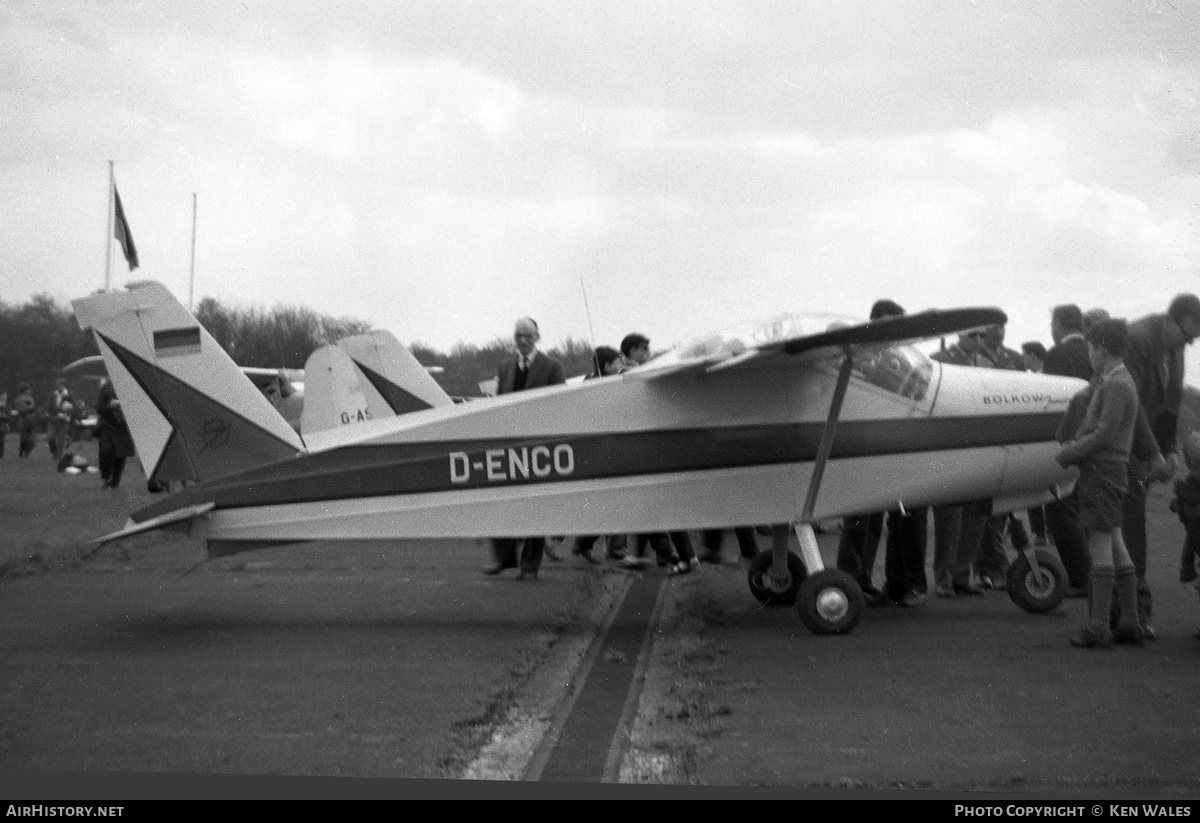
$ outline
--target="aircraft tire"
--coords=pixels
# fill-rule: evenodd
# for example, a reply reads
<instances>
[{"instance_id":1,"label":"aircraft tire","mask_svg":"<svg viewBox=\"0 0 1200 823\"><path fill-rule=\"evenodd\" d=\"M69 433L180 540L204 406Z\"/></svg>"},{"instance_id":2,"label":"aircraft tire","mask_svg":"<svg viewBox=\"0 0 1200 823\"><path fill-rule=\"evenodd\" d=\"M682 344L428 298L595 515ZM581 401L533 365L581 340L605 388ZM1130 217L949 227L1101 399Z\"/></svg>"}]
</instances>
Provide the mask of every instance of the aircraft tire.
<instances>
[{"instance_id":1,"label":"aircraft tire","mask_svg":"<svg viewBox=\"0 0 1200 823\"><path fill-rule=\"evenodd\" d=\"M772 550L762 550L750 562L747 578L751 593L759 602L769 606L781 606L790 605L795 602L800 587L806 576L806 570L802 560L795 553L789 552L787 556L787 567L789 579L784 589L778 590L769 585L768 577L772 563Z\"/></svg>"},{"instance_id":2,"label":"aircraft tire","mask_svg":"<svg viewBox=\"0 0 1200 823\"><path fill-rule=\"evenodd\" d=\"M856 581L849 575L837 569L824 569L807 577L800 588L797 599L797 606L801 620L812 633L823 635L848 633L856 626L865 608L865 600L862 592Z\"/></svg>"},{"instance_id":3,"label":"aircraft tire","mask_svg":"<svg viewBox=\"0 0 1200 823\"><path fill-rule=\"evenodd\" d=\"M1006 576L1007 590L1011 599L1023 610L1030 613L1045 613L1057 608L1064 598L1067 584L1067 577L1065 569L1059 559L1054 553L1044 549L1035 549L1040 574L1036 575L1027 559L1021 554L1010 566Z\"/></svg>"}]
</instances>

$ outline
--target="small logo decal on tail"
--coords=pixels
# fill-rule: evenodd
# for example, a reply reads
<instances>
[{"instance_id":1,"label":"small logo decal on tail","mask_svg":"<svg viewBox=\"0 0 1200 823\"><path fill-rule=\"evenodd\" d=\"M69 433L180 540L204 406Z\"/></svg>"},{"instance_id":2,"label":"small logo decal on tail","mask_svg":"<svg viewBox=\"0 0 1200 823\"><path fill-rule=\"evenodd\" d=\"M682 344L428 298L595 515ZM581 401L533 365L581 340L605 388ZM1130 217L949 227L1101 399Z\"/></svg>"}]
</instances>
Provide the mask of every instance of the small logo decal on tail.
<instances>
[{"instance_id":1,"label":"small logo decal on tail","mask_svg":"<svg viewBox=\"0 0 1200 823\"><path fill-rule=\"evenodd\" d=\"M209 449L218 449L226 445L230 441L231 430L227 421L221 418L212 418L203 423L201 430L201 438L202 446L197 455L199 456Z\"/></svg>"}]
</instances>

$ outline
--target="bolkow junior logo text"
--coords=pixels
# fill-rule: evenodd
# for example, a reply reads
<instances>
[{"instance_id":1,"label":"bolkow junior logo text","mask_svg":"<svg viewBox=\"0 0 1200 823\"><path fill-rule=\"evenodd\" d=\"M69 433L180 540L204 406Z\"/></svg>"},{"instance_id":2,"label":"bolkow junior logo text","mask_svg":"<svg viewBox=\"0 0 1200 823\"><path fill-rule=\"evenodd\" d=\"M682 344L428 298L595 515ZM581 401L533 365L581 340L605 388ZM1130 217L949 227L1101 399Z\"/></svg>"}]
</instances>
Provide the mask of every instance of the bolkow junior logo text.
<instances>
[{"instance_id":1,"label":"bolkow junior logo text","mask_svg":"<svg viewBox=\"0 0 1200 823\"><path fill-rule=\"evenodd\" d=\"M1025 393L1011 395L1003 394L983 395L982 400L983 404L987 405L1032 404L1043 404L1049 402L1051 399L1050 395L1041 393Z\"/></svg>"}]
</instances>

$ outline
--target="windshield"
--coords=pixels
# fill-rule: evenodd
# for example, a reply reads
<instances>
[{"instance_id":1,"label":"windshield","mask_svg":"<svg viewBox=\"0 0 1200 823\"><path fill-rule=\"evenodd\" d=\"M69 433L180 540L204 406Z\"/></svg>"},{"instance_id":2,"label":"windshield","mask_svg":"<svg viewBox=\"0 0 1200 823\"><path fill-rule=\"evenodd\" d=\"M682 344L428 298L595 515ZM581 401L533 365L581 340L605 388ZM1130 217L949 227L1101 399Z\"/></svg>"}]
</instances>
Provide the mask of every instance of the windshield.
<instances>
[{"instance_id":1,"label":"windshield","mask_svg":"<svg viewBox=\"0 0 1200 823\"><path fill-rule=\"evenodd\" d=\"M870 384L909 399L920 401L925 398L932 379L933 367L932 361L915 347L905 344L897 344L886 348L862 346L855 347L852 375Z\"/></svg>"},{"instance_id":2,"label":"windshield","mask_svg":"<svg viewBox=\"0 0 1200 823\"><path fill-rule=\"evenodd\" d=\"M801 315L786 313L747 323L686 341L648 361L644 368L663 367L694 359L735 356L747 350L786 339L813 335L867 322L859 318L828 314ZM924 398L932 378L933 366L929 358L913 346L902 343L890 345L855 345L853 376L870 384L910 399L919 400ZM826 359L835 364L840 360L840 353L830 352Z\"/></svg>"},{"instance_id":3,"label":"windshield","mask_svg":"<svg viewBox=\"0 0 1200 823\"><path fill-rule=\"evenodd\" d=\"M730 356L739 354L748 349L791 338L812 335L833 329L863 323L860 319L830 315L813 315L779 314L762 320L747 322L716 332L686 341L648 361L647 366L665 366L689 360L714 356Z\"/></svg>"}]
</instances>

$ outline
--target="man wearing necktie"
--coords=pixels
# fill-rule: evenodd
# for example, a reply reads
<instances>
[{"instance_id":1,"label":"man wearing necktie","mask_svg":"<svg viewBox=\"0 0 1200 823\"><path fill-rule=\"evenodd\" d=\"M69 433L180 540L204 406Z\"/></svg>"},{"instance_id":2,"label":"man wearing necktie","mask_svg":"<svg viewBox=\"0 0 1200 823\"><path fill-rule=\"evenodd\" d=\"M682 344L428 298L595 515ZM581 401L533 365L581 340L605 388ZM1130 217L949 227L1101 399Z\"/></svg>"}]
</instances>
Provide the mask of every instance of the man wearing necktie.
<instances>
[{"instance_id":1,"label":"man wearing necktie","mask_svg":"<svg viewBox=\"0 0 1200 823\"><path fill-rule=\"evenodd\" d=\"M537 343L540 337L536 321L525 316L516 322L514 332L515 354L499 364L497 394L503 394L565 383L563 366L559 361L537 350ZM484 574L495 575L507 568L520 568L518 579L536 579L545 548L545 537L529 537L522 540L507 538L492 539L493 564L484 569Z\"/></svg>"}]
</instances>

